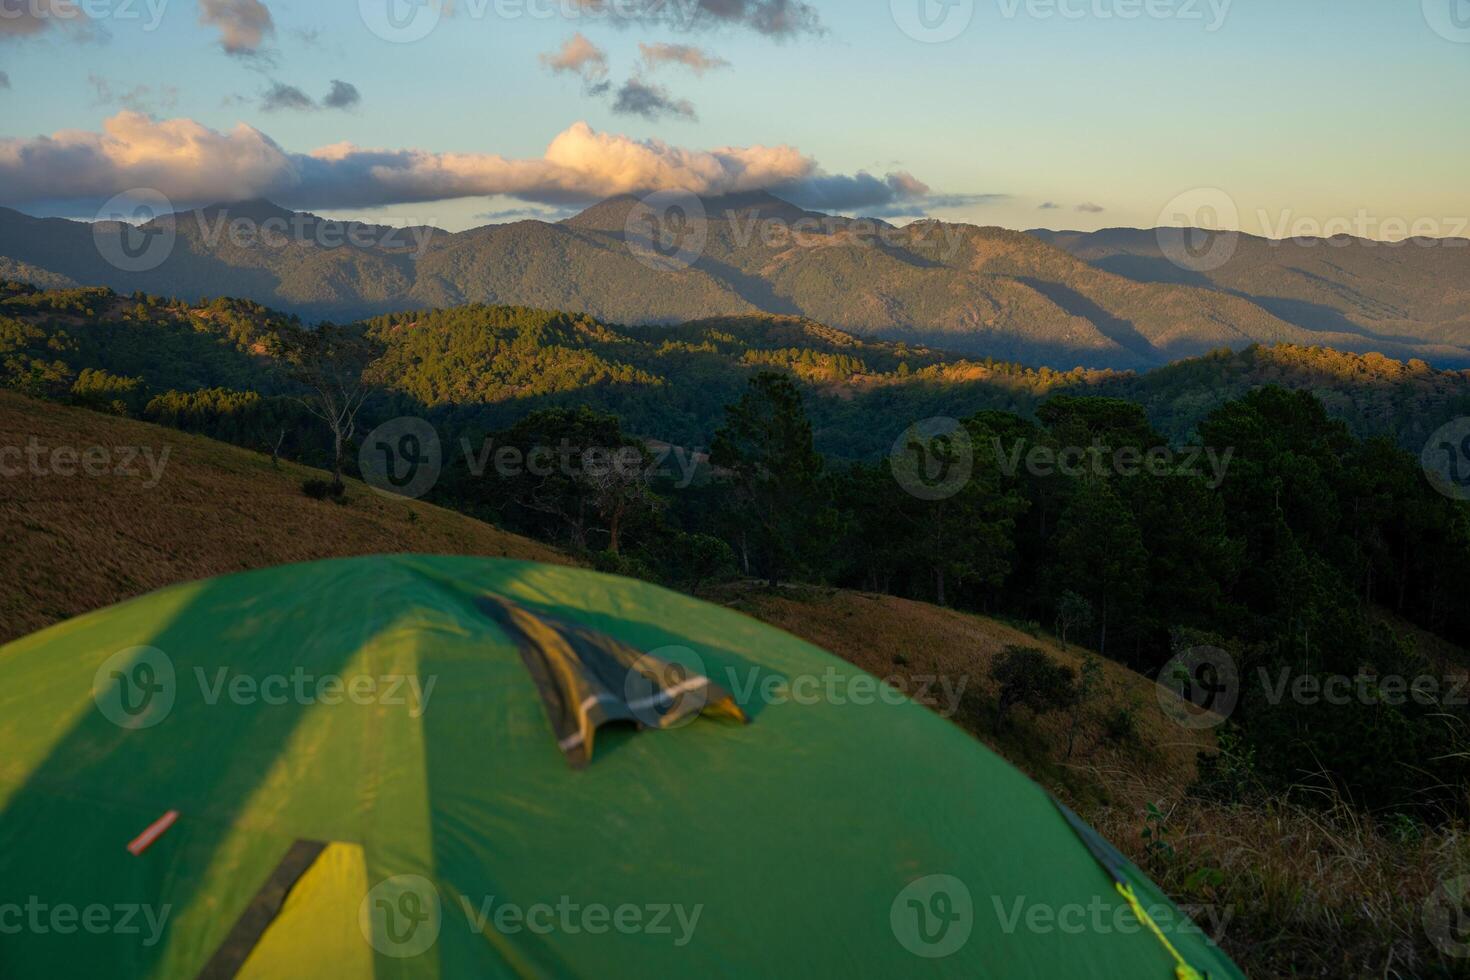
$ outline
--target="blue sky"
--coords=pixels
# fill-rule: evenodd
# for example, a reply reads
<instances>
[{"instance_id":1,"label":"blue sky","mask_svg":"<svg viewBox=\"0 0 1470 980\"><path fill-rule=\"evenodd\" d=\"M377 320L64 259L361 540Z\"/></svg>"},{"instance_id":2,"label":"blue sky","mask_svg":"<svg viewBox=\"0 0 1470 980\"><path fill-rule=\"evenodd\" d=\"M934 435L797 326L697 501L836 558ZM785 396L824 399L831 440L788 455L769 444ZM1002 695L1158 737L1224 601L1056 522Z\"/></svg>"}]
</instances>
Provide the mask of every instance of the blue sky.
<instances>
[{"instance_id":1,"label":"blue sky","mask_svg":"<svg viewBox=\"0 0 1470 980\"><path fill-rule=\"evenodd\" d=\"M926 212L942 218L1018 227L1153 226L1174 200L1225 197L1245 231L1301 230L1334 221L1393 238L1393 222L1436 222L1453 235L1457 216L1470 215L1470 134L1462 99L1470 89L1470 0L985 0L942 7L938 0L854 0L811 3L820 31L770 32L752 23L766 0L745 0L751 16L686 29L648 18L565 16L576 0L497 0L464 0L422 40L392 44L371 32L355 0L166 0L154 30L146 0L90 0L97 19L0 33L0 201L36 212L87 212L109 189L105 173L71 184L57 172L104 167L69 155L36 164L35 137L68 129L96 133L127 104L159 119L189 120L223 134L245 123L291 155L333 144L540 161L553 140L580 121L604 136L663 141L666 151L789 146L806 162L805 188L816 176L870 174L890 189L852 190L850 211ZM393 194L340 197L321 188L350 178L339 166L308 180L297 206L459 227L483 223L479 215L526 207L516 196L468 196L370 207ZM201 24L201 5L264 7L271 27L250 50L225 53L223 21ZM634 76L691 106L697 119L615 112L616 92ZM591 81L550 70L541 59L578 33L605 56L606 74ZM639 43L692 45L730 65L697 74L678 65L641 70ZM549 194L533 179L521 195L555 209L604 185L585 173L571 192L564 177ZM902 30L921 2L953 39L927 44ZM273 85L294 88L319 105L267 111L262 100ZM361 101L343 110L319 107L336 79L355 86ZM5 193L6 169L44 166L52 173L9 182L39 189ZM165 193L213 192L168 170ZM77 0L0 0L0 8L40 10ZM502 186L477 163L470 189ZM153 145L143 138L120 152L132 164ZM928 194L887 178L910 174Z\"/></svg>"}]
</instances>

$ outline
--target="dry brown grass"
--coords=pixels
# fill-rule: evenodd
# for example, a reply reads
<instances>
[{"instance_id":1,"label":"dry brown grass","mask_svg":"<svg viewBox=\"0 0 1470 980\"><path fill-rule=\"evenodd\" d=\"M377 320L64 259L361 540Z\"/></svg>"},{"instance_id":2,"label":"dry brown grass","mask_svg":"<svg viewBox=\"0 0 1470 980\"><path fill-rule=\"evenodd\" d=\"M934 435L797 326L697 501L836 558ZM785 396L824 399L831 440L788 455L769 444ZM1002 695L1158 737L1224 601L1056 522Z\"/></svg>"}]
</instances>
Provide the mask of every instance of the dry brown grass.
<instances>
[{"instance_id":1,"label":"dry brown grass","mask_svg":"<svg viewBox=\"0 0 1470 980\"><path fill-rule=\"evenodd\" d=\"M1154 683L1116 662L1098 659L1103 672L1096 693L1082 711L1074 755L1069 761L1059 753L1026 751L1035 745L1065 746L1071 719L1065 714L1015 718L1003 733L995 733L991 711L997 688L989 673L992 664L1008 645L1035 647L1080 672L1086 651L1074 645L1065 646L1045 633L1031 633L988 618L885 595L805 588L777 593L742 585L727 587L710 596L826 649L878 676L899 678L905 690L915 690L915 677L946 677L954 687L964 683L965 706L953 720L999 750L1031 776L1061 783L1062 796L1084 795L1106 800L1120 798L1141 805L1162 788L1180 792L1194 781L1197 754L1215 748L1210 732L1187 730L1170 721L1158 703ZM1137 738L1115 743L1103 737L1105 717L1119 707L1131 710ZM1141 772L1148 774L1144 787L1133 776Z\"/></svg>"},{"instance_id":2,"label":"dry brown grass","mask_svg":"<svg viewBox=\"0 0 1470 980\"><path fill-rule=\"evenodd\" d=\"M1007 645L1037 646L1059 661L1079 668L1085 651L993 620L892 597L807 588L772 591L740 584L715 591L711 597L794 633L880 676L907 682L922 674L965 676L980 693L980 711L960 713L954 720L1068 802L1195 915L1229 953L1251 977L1392 978L1470 976L1470 959L1447 957L1437 950L1422 920L1426 901L1442 881L1470 871L1470 844L1461 828L1402 827L1396 835L1334 799L1319 807L1265 800L1249 806L1215 803L1191 794L1197 752L1216 749L1211 732L1183 730L1164 715L1148 679L1105 660L1102 690L1085 711L1076 754L1065 761L1066 717L1026 718L999 734L987 708L995 693L988 667ZM1137 738L1114 745L1100 735L1104 715L1125 704L1134 710ZM1163 814L1166 848L1154 847L1142 836L1150 804Z\"/></svg>"},{"instance_id":3,"label":"dry brown grass","mask_svg":"<svg viewBox=\"0 0 1470 980\"><path fill-rule=\"evenodd\" d=\"M1442 882L1470 871L1470 845L1461 828L1417 829L1417 836L1398 839L1338 800L1317 808L1268 800L1251 806L1226 806L1183 796L1162 800L1172 855L1143 854L1136 815L1118 807L1100 808L1086 814L1094 826L1129 853L1177 901L1190 906L1204 906L1228 915L1221 943L1252 976L1421 978L1470 976L1470 958L1445 956L1436 946L1425 923L1425 906ZM1463 931L1442 938L1463 943ZM1216 873L1203 881L1202 868Z\"/></svg>"},{"instance_id":4,"label":"dry brown grass","mask_svg":"<svg viewBox=\"0 0 1470 980\"><path fill-rule=\"evenodd\" d=\"M276 471L267 456L151 425L39 401L0 390L0 447L26 447L33 437L42 448L149 447L157 459L167 446L170 454L158 486L145 488L146 476L40 476L22 464L20 475L0 478L0 644L56 622L178 582L292 562L390 552L469 554L565 563L569 560L556 550L449 511L418 502L381 497L360 483L350 482L346 505L310 499L301 490L302 481L323 476L321 472L285 462ZM13 470L14 454L0 463Z\"/></svg>"}]
</instances>

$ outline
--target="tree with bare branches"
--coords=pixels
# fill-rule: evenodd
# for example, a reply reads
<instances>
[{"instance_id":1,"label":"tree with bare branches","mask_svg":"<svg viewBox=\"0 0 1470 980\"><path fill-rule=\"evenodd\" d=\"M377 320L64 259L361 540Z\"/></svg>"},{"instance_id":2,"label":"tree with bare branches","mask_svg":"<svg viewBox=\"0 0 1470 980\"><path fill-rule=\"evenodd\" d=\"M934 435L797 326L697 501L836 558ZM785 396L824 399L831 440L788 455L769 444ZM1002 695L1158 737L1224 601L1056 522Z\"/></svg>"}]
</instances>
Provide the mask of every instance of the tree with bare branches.
<instances>
[{"instance_id":1,"label":"tree with bare branches","mask_svg":"<svg viewBox=\"0 0 1470 980\"><path fill-rule=\"evenodd\" d=\"M350 328L325 324L317 328L294 330L285 336L286 356L293 378L308 390L298 398L311 414L325 422L332 436L332 491L339 495L344 489L343 472L346 445L355 437L358 415L371 391L367 370L374 357L373 347L361 333Z\"/></svg>"}]
</instances>

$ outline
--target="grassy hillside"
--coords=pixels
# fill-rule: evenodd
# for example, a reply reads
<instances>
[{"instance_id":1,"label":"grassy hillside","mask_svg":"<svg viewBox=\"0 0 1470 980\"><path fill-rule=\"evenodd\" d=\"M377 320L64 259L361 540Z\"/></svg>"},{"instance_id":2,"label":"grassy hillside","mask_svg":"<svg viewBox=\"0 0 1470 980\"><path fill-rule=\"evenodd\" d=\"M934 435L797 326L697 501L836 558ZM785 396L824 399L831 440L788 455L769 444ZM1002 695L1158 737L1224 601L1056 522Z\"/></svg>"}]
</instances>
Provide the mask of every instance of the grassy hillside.
<instances>
[{"instance_id":1,"label":"grassy hillside","mask_svg":"<svg viewBox=\"0 0 1470 980\"><path fill-rule=\"evenodd\" d=\"M923 701L996 749L1079 811L1096 812L1111 808L1130 814L1141 813L1150 801L1183 794L1195 780L1197 754L1217 750L1213 730L1178 727L1161 709L1153 682L1118 663L1101 658L1029 626L1021 628L997 620L886 595L826 589L799 588L780 592L730 585L712 594L713 598L814 643L880 677L898 678L898 686ZM1080 674L1085 660L1094 659L1102 673L1079 714L1074 734L1070 712L1007 719L1003 731L995 727L995 705L1000 688L989 671L1008 646L1034 647ZM1065 755L1069 737L1073 744L1072 756Z\"/></svg>"},{"instance_id":2,"label":"grassy hillside","mask_svg":"<svg viewBox=\"0 0 1470 980\"><path fill-rule=\"evenodd\" d=\"M1433 947L1423 924L1424 901L1447 875L1470 859L1470 845L1459 828L1437 830L1377 826L1339 799L1311 809L1262 796L1246 805L1213 801L1194 790L1199 751L1234 755L1230 742L1218 745L1214 731L1177 727L1162 711L1152 681L1108 660L1096 692L1084 705L1071 759L1065 756L1070 719L1065 713L1034 717L1023 711L999 733L993 727L997 687L988 669L1009 644L1040 648L1055 660L1079 670L1087 651L1036 630L889 596L820 589L769 590L730 585L709 596L826 648L911 692L934 690L937 710L945 709L944 684L930 684L932 676L965 691L953 719L1065 801L1153 877L1253 977L1465 977L1465 963L1446 957ZM1411 632L1430 656L1464 664L1466 653L1420 631ZM1132 722L1121 735L1115 720L1124 711Z\"/></svg>"},{"instance_id":3,"label":"grassy hillside","mask_svg":"<svg viewBox=\"0 0 1470 980\"><path fill-rule=\"evenodd\" d=\"M453 553L567 562L556 550L445 510L417 502L384 498L354 480L345 505L310 499L300 490L303 481L323 474L288 462L273 468L269 457L155 426L38 401L0 390L0 447L28 447L33 439L42 449L103 447L109 451L114 471L125 463L118 447L148 450L156 463L168 454L155 487L145 457L134 462L141 475L56 476L47 461L38 473L9 455L0 464L0 579L0 644L56 622L177 582L291 562L387 552Z\"/></svg>"}]
</instances>

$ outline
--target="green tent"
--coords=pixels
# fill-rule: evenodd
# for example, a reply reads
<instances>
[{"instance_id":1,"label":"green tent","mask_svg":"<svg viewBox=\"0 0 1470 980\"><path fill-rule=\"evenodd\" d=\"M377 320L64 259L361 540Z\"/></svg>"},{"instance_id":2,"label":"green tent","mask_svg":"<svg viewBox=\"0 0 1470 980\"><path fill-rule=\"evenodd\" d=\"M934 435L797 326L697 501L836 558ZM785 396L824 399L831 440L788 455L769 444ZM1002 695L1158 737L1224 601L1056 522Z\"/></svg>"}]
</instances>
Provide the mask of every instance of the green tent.
<instances>
[{"instance_id":1,"label":"green tent","mask_svg":"<svg viewBox=\"0 0 1470 980\"><path fill-rule=\"evenodd\" d=\"M291 566L182 585L79 618L0 649L0 977L248 977L757 976L1240 977L1231 962L1138 871L1040 789L956 727L819 649L738 614L642 583L559 567L463 558L379 557Z\"/></svg>"}]
</instances>

